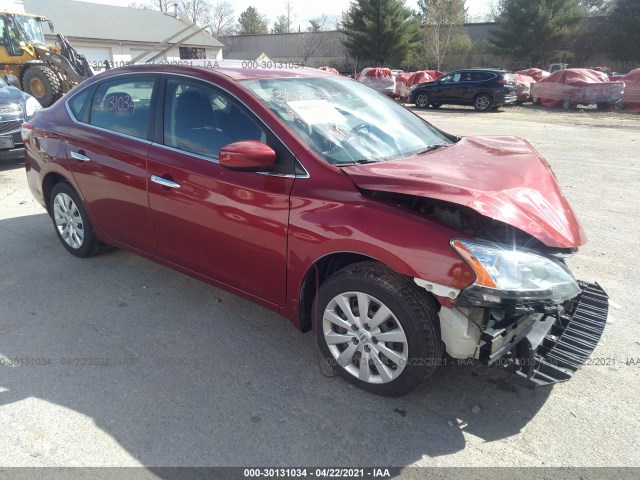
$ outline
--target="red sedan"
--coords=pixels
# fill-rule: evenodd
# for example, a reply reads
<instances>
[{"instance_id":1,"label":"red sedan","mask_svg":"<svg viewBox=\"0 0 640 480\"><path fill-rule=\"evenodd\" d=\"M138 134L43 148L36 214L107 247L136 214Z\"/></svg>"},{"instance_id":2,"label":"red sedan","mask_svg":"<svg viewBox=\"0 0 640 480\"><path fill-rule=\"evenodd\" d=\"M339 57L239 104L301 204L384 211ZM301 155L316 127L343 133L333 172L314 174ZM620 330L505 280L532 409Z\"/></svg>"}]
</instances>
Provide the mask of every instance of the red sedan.
<instances>
[{"instance_id":1,"label":"red sedan","mask_svg":"<svg viewBox=\"0 0 640 480\"><path fill-rule=\"evenodd\" d=\"M410 392L441 363L444 353L461 360L512 366L516 379L529 386L567 380L595 348L606 323L607 297L599 286L576 281L563 260L585 242L585 235L547 163L526 141L511 137L459 137L445 133L367 86L315 69L296 68L246 69L238 62L195 61L193 66L132 66L97 75L23 125L28 183L36 199L47 209L62 245L75 256L89 257L116 245L238 294L281 313L302 331L315 331L320 351L343 378L374 393L393 396Z\"/></svg>"}]
</instances>

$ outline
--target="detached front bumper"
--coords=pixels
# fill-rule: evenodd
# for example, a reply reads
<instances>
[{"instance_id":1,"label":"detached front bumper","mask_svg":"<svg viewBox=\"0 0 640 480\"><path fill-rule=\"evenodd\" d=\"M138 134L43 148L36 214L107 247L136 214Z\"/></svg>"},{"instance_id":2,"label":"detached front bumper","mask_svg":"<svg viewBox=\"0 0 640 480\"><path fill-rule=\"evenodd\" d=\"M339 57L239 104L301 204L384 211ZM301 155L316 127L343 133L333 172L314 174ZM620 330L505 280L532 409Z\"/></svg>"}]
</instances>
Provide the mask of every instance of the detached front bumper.
<instances>
[{"instance_id":1,"label":"detached front bumper","mask_svg":"<svg viewBox=\"0 0 640 480\"><path fill-rule=\"evenodd\" d=\"M588 360L601 338L608 317L608 296L597 283L578 282L582 292L572 303L571 307L557 317L537 348L533 348L529 334L522 342L519 357L522 364L518 365L513 378L515 383L531 388L567 381ZM535 331L531 333L535 336Z\"/></svg>"}]
</instances>

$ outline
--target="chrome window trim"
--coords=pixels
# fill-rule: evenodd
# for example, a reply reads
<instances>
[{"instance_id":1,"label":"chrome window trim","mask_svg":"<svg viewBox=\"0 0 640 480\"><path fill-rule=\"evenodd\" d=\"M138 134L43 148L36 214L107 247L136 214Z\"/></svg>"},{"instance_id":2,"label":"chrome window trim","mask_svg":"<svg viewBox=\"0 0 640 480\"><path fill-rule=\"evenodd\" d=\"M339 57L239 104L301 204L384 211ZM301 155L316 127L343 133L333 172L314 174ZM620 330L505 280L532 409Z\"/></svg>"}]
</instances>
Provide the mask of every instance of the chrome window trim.
<instances>
[{"instance_id":1,"label":"chrome window trim","mask_svg":"<svg viewBox=\"0 0 640 480\"><path fill-rule=\"evenodd\" d=\"M219 158L211 157L193 152L188 151L155 142L151 142L151 146L157 147L192 157L209 162L214 164L219 165ZM276 177L289 178L309 178L308 174L307 172L305 177L303 174L298 175L294 174L286 174L275 172L251 172L259 174Z\"/></svg>"},{"instance_id":2,"label":"chrome window trim","mask_svg":"<svg viewBox=\"0 0 640 480\"><path fill-rule=\"evenodd\" d=\"M146 144L162 147L179 153L191 155L197 158L219 164L218 159L198 154L194 152L190 152L154 142L147 139L137 137L82 122L77 119L70 108L69 103L73 98L92 86L86 86L65 99L65 107L70 117L75 124L86 126L102 131L115 134L127 138L141 141ZM187 75L178 73L157 71L152 70L143 72L125 72L119 73L110 77L106 81L110 81L119 77L147 75L155 75L176 76L198 81L212 85L213 87L223 91L242 105L249 109L237 96L223 87L214 84L210 81ZM300 167L304 170L305 174L283 174L268 172L257 172L265 175L290 178L303 179L307 179L311 177L304 165L292 151L289 147L259 116L255 115L259 122L280 141L289 152Z\"/></svg>"},{"instance_id":3,"label":"chrome window trim","mask_svg":"<svg viewBox=\"0 0 640 480\"><path fill-rule=\"evenodd\" d=\"M191 156L196 158L210 162L210 163L219 164L218 158L208 156L200 154L196 152L191 152L167 145L156 143L158 142L151 142L151 146L158 147L178 153Z\"/></svg>"}]
</instances>

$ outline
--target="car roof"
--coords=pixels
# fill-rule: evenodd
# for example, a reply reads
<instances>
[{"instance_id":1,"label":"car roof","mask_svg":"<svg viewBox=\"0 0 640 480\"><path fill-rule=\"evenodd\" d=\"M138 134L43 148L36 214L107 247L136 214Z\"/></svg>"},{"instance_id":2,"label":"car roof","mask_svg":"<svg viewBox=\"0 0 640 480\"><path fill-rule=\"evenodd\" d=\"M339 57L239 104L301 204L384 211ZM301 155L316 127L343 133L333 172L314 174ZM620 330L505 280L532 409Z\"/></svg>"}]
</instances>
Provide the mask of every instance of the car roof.
<instances>
[{"instance_id":1,"label":"car roof","mask_svg":"<svg viewBox=\"0 0 640 480\"><path fill-rule=\"evenodd\" d=\"M138 72L163 71L175 73L192 74L203 71L210 71L227 76L234 80L241 80L267 78L323 77L336 77L335 74L321 70L297 65L295 62L259 61L223 60L211 59L195 59L191 60L172 61L153 63L144 63L111 69L101 73L104 75L115 74L119 72Z\"/></svg>"},{"instance_id":2,"label":"car roof","mask_svg":"<svg viewBox=\"0 0 640 480\"><path fill-rule=\"evenodd\" d=\"M475 67L471 68L467 68L454 71L448 73L462 72L471 71L481 71L497 73L509 73L507 70L494 68L486 68Z\"/></svg>"}]
</instances>

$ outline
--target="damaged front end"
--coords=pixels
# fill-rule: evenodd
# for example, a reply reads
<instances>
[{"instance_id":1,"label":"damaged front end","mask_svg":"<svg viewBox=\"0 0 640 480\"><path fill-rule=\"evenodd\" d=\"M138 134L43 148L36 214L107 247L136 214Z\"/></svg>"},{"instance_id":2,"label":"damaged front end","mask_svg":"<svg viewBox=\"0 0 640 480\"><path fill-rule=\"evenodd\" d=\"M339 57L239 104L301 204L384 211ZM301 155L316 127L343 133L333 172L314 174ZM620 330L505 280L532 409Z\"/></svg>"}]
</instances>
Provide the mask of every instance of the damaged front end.
<instances>
[{"instance_id":1,"label":"damaged front end","mask_svg":"<svg viewBox=\"0 0 640 480\"><path fill-rule=\"evenodd\" d=\"M460 268L460 263L452 263L447 278L438 277L439 284L429 278L429 266L422 268L423 278L415 278L415 282L437 297L441 305L439 314L442 340L448 354L457 359L474 359L482 364L507 366L514 371L516 380L530 387L567 380L575 370L589 358L601 337L608 314L608 297L599 285L577 281L565 264L565 258L574 254L586 241L585 232L564 195L548 163L524 140L512 137L466 137L448 146L426 154L399 160L354 166L343 169L363 195L418 215L451 233L450 246L468 268Z\"/></svg>"},{"instance_id":2,"label":"damaged front end","mask_svg":"<svg viewBox=\"0 0 640 480\"><path fill-rule=\"evenodd\" d=\"M455 300L452 308L442 307L440 312L441 334L448 354L457 359L475 359L484 365L499 365L513 370L515 382L531 388L566 381L589 358L601 338L608 315L608 297L600 285L576 281L562 260L543 255L538 252L484 241L454 239L452 246L476 274L476 280L469 286L460 290L435 285L420 279L415 279L417 284L432 292Z\"/></svg>"}]
</instances>

